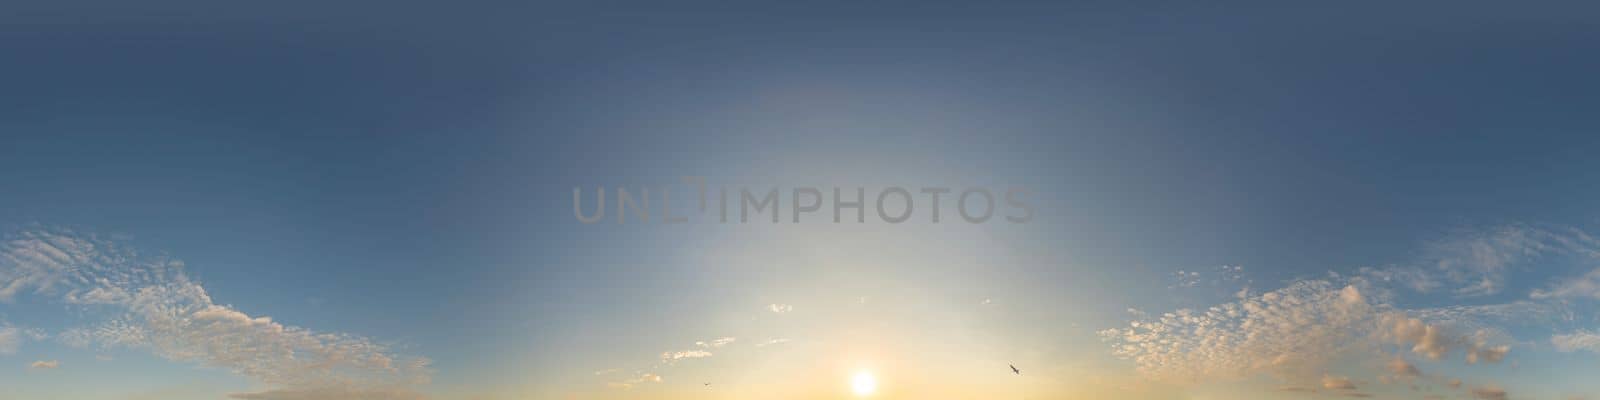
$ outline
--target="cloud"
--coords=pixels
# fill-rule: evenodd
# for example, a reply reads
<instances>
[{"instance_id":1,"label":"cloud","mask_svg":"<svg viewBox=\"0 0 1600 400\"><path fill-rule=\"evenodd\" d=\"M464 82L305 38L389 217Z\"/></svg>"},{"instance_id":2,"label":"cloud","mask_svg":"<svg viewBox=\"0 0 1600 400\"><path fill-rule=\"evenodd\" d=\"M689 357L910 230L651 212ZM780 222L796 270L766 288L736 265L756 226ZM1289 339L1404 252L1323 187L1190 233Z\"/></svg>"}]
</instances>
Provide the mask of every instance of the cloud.
<instances>
[{"instance_id":1,"label":"cloud","mask_svg":"<svg viewBox=\"0 0 1600 400\"><path fill-rule=\"evenodd\" d=\"M1511 224L1491 229L1458 231L1426 246L1420 269L1415 267L1394 267L1382 272L1418 288L1443 285L1453 285L1453 291L1460 296L1480 296L1500 293L1506 286L1508 273L1517 268L1528 268L1535 261L1547 261L1551 257L1570 260L1600 260L1600 240L1576 228L1544 228L1521 224ZM1559 284L1549 289L1533 291L1533 298L1538 299L1558 297L1583 297L1600 298L1600 270L1595 270L1579 279Z\"/></svg>"},{"instance_id":2,"label":"cloud","mask_svg":"<svg viewBox=\"0 0 1600 400\"><path fill-rule=\"evenodd\" d=\"M1321 380L1323 389L1338 390L1353 390L1357 388L1354 382L1345 377L1326 375Z\"/></svg>"},{"instance_id":3,"label":"cloud","mask_svg":"<svg viewBox=\"0 0 1600 400\"><path fill-rule=\"evenodd\" d=\"M64 331L56 336L56 340L64 345L73 348L81 349L89 347L92 343L94 338L93 332L83 328L72 328Z\"/></svg>"},{"instance_id":4,"label":"cloud","mask_svg":"<svg viewBox=\"0 0 1600 400\"><path fill-rule=\"evenodd\" d=\"M1381 268L1363 267L1357 271L1359 275L1377 282L1392 283L1401 285L1415 291L1425 293L1435 290L1444 285L1436 277L1423 268L1415 266L1395 266L1387 268Z\"/></svg>"},{"instance_id":5,"label":"cloud","mask_svg":"<svg viewBox=\"0 0 1600 400\"><path fill-rule=\"evenodd\" d=\"M1438 325L1425 323L1421 319L1407 317L1402 314L1386 314L1383 325L1391 327L1386 337L1391 343L1411 346L1411 351L1432 360L1441 360L1458 348L1466 352L1465 361L1469 364L1475 364L1479 362L1498 363L1509 353L1509 345L1491 346L1486 343L1485 337L1490 336L1487 331L1479 331L1474 337L1453 335L1446 332L1446 329Z\"/></svg>"},{"instance_id":6,"label":"cloud","mask_svg":"<svg viewBox=\"0 0 1600 400\"><path fill-rule=\"evenodd\" d=\"M1396 376L1405 377L1416 377L1421 376L1421 371L1411 363L1401 357L1394 357L1386 366L1388 370Z\"/></svg>"},{"instance_id":7,"label":"cloud","mask_svg":"<svg viewBox=\"0 0 1600 400\"><path fill-rule=\"evenodd\" d=\"M1348 392L1343 394L1343 396L1347 397L1366 398L1370 398L1375 396L1369 393L1355 392Z\"/></svg>"},{"instance_id":8,"label":"cloud","mask_svg":"<svg viewBox=\"0 0 1600 400\"><path fill-rule=\"evenodd\" d=\"M764 347L770 345L772 345L788 343L791 340L784 338L775 338L777 339L772 339L765 342L758 343L754 346L759 347Z\"/></svg>"},{"instance_id":9,"label":"cloud","mask_svg":"<svg viewBox=\"0 0 1600 400\"><path fill-rule=\"evenodd\" d=\"M612 369L608 369L597 371L596 370L593 374L597 376L606 375L618 372L621 370L614 368L610 368Z\"/></svg>"},{"instance_id":10,"label":"cloud","mask_svg":"<svg viewBox=\"0 0 1600 400\"><path fill-rule=\"evenodd\" d=\"M681 360L707 358L716 355L707 349L723 348L737 342L737 337L721 337L716 339L694 342L696 348L684 350L662 352L659 356L659 362L650 369L663 369L674 366ZM608 382L607 387L626 390L631 389L640 383L651 382L662 382L661 376L650 373L644 373L633 378L621 381ZM607 375L620 371L616 369L608 369L594 372L595 375ZM759 347L769 344L777 343L787 339L777 339L755 345Z\"/></svg>"},{"instance_id":11,"label":"cloud","mask_svg":"<svg viewBox=\"0 0 1600 400\"><path fill-rule=\"evenodd\" d=\"M1565 352L1585 351L1597 353L1600 353L1600 334L1593 331L1575 331L1577 332L1552 336L1550 340L1552 344L1558 351Z\"/></svg>"},{"instance_id":12,"label":"cloud","mask_svg":"<svg viewBox=\"0 0 1600 400\"><path fill-rule=\"evenodd\" d=\"M1390 321L1387 325L1392 326L1389 337L1394 343L1412 345L1410 351L1433 360L1438 360L1449 354L1453 341L1447 338L1439 327L1427 324L1416 318L1408 318L1396 315L1391 315Z\"/></svg>"},{"instance_id":13,"label":"cloud","mask_svg":"<svg viewBox=\"0 0 1600 400\"><path fill-rule=\"evenodd\" d=\"M60 362L55 360L45 361L41 360L39 361L35 361L30 364L29 368L34 369L54 369L60 366Z\"/></svg>"},{"instance_id":14,"label":"cloud","mask_svg":"<svg viewBox=\"0 0 1600 400\"><path fill-rule=\"evenodd\" d=\"M429 398L422 394L406 389L367 389L355 390L347 388L331 387L326 388L291 390L278 390L250 393L232 393L227 396L232 399L249 400L421 400Z\"/></svg>"},{"instance_id":15,"label":"cloud","mask_svg":"<svg viewBox=\"0 0 1600 400\"><path fill-rule=\"evenodd\" d=\"M22 334L21 330L13 327L0 326L0 355L8 355L15 354L20 347L22 339Z\"/></svg>"},{"instance_id":16,"label":"cloud","mask_svg":"<svg viewBox=\"0 0 1600 400\"><path fill-rule=\"evenodd\" d=\"M1305 376L1324 369L1332 356L1370 345L1374 322L1382 308L1372 306L1355 286L1338 286L1326 280L1297 281L1284 288L1198 311L1182 309L1153 318L1131 321L1129 327L1100 331L1101 338L1110 344L1115 355L1136 362L1141 373L1154 379L1166 381L1187 381L1211 378L1239 378L1259 374Z\"/></svg>"},{"instance_id":17,"label":"cloud","mask_svg":"<svg viewBox=\"0 0 1600 400\"><path fill-rule=\"evenodd\" d=\"M1542 229L1520 224L1514 224L1493 229L1481 230L1462 230L1425 246L1425 262L1444 275L1444 279L1457 286L1454 292L1463 296L1478 296L1496 294L1504 288L1506 273L1514 266L1547 254L1577 252L1590 254L1594 252L1593 240L1580 232L1567 233Z\"/></svg>"},{"instance_id":18,"label":"cloud","mask_svg":"<svg viewBox=\"0 0 1600 400\"><path fill-rule=\"evenodd\" d=\"M315 331L277 322L268 317L251 315L230 306L215 304L205 289L185 275L183 262L160 256L148 256L111 241L65 231L37 230L13 234L0 243L0 298L12 299L23 294L51 297L76 307L97 310L93 315L110 315L104 320L64 331L57 339L70 347L132 348L147 351L163 358L227 370L279 389L236 398L273 399L309 398L320 393L400 393L406 385L426 383L431 375L427 358L398 356L387 347L363 336Z\"/></svg>"},{"instance_id":19,"label":"cloud","mask_svg":"<svg viewBox=\"0 0 1600 400\"><path fill-rule=\"evenodd\" d=\"M1283 387L1279 387L1277 391L1285 392L1306 393L1317 393L1318 389L1295 386L1287 386Z\"/></svg>"},{"instance_id":20,"label":"cloud","mask_svg":"<svg viewBox=\"0 0 1600 400\"><path fill-rule=\"evenodd\" d=\"M706 341L699 341L695 343L698 347L711 348L721 347L736 341L736 338L732 337L722 337L708 342Z\"/></svg>"},{"instance_id":21,"label":"cloud","mask_svg":"<svg viewBox=\"0 0 1600 400\"><path fill-rule=\"evenodd\" d=\"M618 382L609 382L606 386L617 389L628 390L639 384L646 383L659 383L663 381L662 377L653 373L642 373L624 381Z\"/></svg>"},{"instance_id":22,"label":"cloud","mask_svg":"<svg viewBox=\"0 0 1600 400\"><path fill-rule=\"evenodd\" d=\"M772 312L780 314L789 312L793 310L793 306L786 304L778 304L769 304L768 309Z\"/></svg>"},{"instance_id":23,"label":"cloud","mask_svg":"<svg viewBox=\"0 0 1600 400\"><path fill-rule=\"evenodd\" d=\"M1486 400L1504 400L1508 398L1507 392L1505 390L1492 386L1485 386L1472 389L1469 393L1476 398Z\"/></svg>"},{"instance_id":24,"label":"cloud","mask_svg":"<svg viewBox=\"0 0 1600 400\"><path fill-rule=\"evenodd\" d=\"M1174 275L1174 284L1168 288L1185 288L1194 287L1199 284L1201 279L1199 271L1189 271L1179 270Z\"/></svg>"},{"instance_id":25,"label":"cloud","mask_svg":"<svg viewBox=\"0 0 1600 400\"><path fill-rule=\"evenodd\" d=\"M661 353L661 359L664 361L671 362L682 359L702 358L714 356L714 354L708 351L700 350L684 350L686 351L666 352Z\"/></svg>"},{"instance_id":26,"label":"cloud","mask_svg":"<svg viewBox=\"0 0 1600 400\"><path fill-rule=\"evenodd\" d=\"M1600 299L1600 267L1581 276L1559 283L1548 289L1533 291L1530 296L1535 299L1548 299L1555 298L1562 299L1571 298Z\"/></svg>"},{"instance_id":27,"label":"cloud","mask_svg":"<svg viewBox=\"0 0 1600 400\"><path fill-rule=\"evenodd\" d=\"M1509 353L1509 346L1504 346L1486 347L1479 344L1468 352L1466 360L1469 364L1473 364L1482 361L1490 363L1498 363Z\"/></svg>"},{"instance_id":28,"label":"cloud","mask_svg":"<svg viewBox=\"0 0 1600 400\"><path fill-rule=\"evenodd\" d=\"M1128 327L1103 330L1100 334L1116 356L1134 361L1142 375L1159 381L1176 382L1242 378L1261 374L1285 378L1317 376L1337 357L1384 357L1379 347L1393 344L1432 360L1441 360L1464 351L1466 363L1500 362L1511 349L1507 346L1494 346L1487 344L1494 335L1485 330L1471 336L1454 334L1447 327L1417 318L1378 297L1369 296L1360 288L1368 283L1357 277L1339 285L1329 280L1299 280L1284 288L1207 308L1203 311L1183 309L1157 316L1144 316L1130 322Z\"/></svg>"},{"instance_id":29,"label":"cloud","mask_svg":"<svg viewBox=\"0 0 1600 400\"><path fill-rule=\"evenodd\" d=\"M1452 326L1464 329L1484 329L1489 325L1520 324L1539 324L1548 325L1566 317L1559 312L1559 308L1547 303L1524 301L1515 301L1507 303L1497 304L1459 305L1413 310L1408 310L1407 313L1420 319L1442 325Z\"/></svg>"}]
</instances>

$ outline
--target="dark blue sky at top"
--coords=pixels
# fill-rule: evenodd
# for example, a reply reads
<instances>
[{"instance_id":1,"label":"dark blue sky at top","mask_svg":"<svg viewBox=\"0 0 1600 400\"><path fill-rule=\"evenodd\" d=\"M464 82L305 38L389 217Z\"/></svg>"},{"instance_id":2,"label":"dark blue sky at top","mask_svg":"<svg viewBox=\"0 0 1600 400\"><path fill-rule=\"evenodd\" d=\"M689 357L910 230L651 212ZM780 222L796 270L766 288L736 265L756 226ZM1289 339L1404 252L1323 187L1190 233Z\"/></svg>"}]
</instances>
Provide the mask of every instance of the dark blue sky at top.
<instances>
[{"instance_id":1,"label":"dark blue sky at top","mask_svg":"<svg viewBox=\"0 0 1600 400\"><path fill-rule=\"evenodd\" d=\"M1524 221L1585 225L1595 217L1600 143L1600 7L1567 4L1364 3L1333 8L1262 4L1067 2L997 5L925 3L383 3L27 2L7 4L0 30L0 222L40 223L133 234L188 261L213 290L268 315L292 308L307 325L375 333L401 325L379 318L353 328L330 312L280 304L283 290L370 311L407 309L424 316L493 320L457 307L532 287L559 292L585 279L565 264L575 244L619 231L576 232L567 197L572 186L647 182L703 169L704 159L751 161L766 153L799 152L824 163L890 151L928 165L953 164L994 181L1031 185L1041 191L1042 229L1087 263L1167 267L1237 263L1282 269L1284 277L1403 258L1431 233L1459 226ZM755 138L745 128L775 118L812 115L879 115L949 123L960 135L897 131L869 137L853 130ZM798 82L843 94L789 103L746 121L712 121L701 131L678 122L738 104L768 81ZM944 107L982 110L957 120L940 120ZM651 233L628 230L620 241L641 244Z\"/></svg>"}]
</instances>

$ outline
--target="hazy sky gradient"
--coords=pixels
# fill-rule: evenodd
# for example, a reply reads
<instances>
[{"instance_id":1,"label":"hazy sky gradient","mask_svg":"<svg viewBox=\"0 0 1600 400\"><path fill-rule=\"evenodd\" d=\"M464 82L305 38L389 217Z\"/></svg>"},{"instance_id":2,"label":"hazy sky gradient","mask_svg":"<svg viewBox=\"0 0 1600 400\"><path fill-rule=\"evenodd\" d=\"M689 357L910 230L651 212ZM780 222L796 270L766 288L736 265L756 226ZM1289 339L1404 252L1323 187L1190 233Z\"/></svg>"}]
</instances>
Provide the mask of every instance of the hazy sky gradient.
<instances>
[{"instance_id":1,"label":"hazy sky gradient","mask_svg":"<svg viewBox=\"0 0 1600 400\"><path fill-rule=\"evenodd\" d=\"M1457 397L1551 399L1600 394L1592 380L1600 353L1597 186L1600 8L1572 1L1513 5L1471 2L1359 3L1334 6L1091 2L962 5L937 3L593 4L487 2L382 4L24 1L0 18L0 231L7 247L0 254L0 317L0 400L41 399L350 398L357 391L382 398L849 398L849 376L867 368L880 380L879 398L1005 398L1288 399L1359 394L1388 398ZM732 187L942 187L1031 188L1038 218L1027 224L965 224L945 207L943 224L883 222L831 224L825 211L800 224L584 225L572 217L571 189L672 184L682 175ZM204 333L170 347L121 335L76 342L74 332L129 326L153 332ZM311 368L246 350L262 344L330 350ZM46 261L28 257L46 244L120 262ZM97 288L165 288L177 294L137 297L84 297ZM71 280L138 275L158 262L182 261L182 270L150 280ZM162 320L147 304L213 318ZM1405 327L1410 319L1438 333L1427 347ZM1147 338L1180 346L1118 351ZM340 337L280 336L273 326Z\"/></svg>"}]
</instances>

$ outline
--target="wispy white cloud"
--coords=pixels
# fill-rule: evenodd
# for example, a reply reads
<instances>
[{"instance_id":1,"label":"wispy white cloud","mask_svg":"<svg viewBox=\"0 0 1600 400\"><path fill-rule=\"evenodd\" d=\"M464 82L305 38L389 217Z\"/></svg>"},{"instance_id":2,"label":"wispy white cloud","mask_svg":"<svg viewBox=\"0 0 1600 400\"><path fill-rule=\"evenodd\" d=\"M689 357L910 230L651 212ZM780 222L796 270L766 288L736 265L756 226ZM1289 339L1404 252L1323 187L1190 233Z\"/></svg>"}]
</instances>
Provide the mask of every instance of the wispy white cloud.
<instances>
[{"instance_id":1,"label":"wispy white cloud","mask_svg":"<svg viewBox=\"0 0 1600 400\"><path fill-rule=\"evenodd\" d=\"M1491 229L1471 230L1460 230L1426 246L1424 264L1441 274L1440 280L1455 286L1454 292L1463 296L1479 296L1499 293L1506 285L1507 274L1514 268L1545 256L1566 255L1593 258L1600 254L1600 241L1577 229L1549 229L1520 224L1512 224ZM1419 275L1410 279L1435 279L1431 276ZM1412 271L1396 268L1397 271Z\"/></svg>"},{"instance_id":2,"label":"wispy white cloud","mask_svg":"<svg viewBox=\"0 0 1600 400\"><path fill-rule=\"evenodd\" d=\"M0 298L11 299L24 295L47 296L69 304L108 311L114 316L105 321L65 331L57 339L70 347L138 348L167 359L224 369L281 389L235 397L251 399L293 399L327 393L404 392L404 386L426 382L431 374L428 359L394 355L387 347L362 336L320 332L276 322L268 317L250 315L230 306L216 304L201 285L189 279L181 262L161 256L150 256L97 237L56 230L36 230L10 235L0 245Z\"/></svg>"},{"instance_id":3,"label":"wispy white cloud","mask_svg":"<svg viewBox=\"0 0 1600 400\"><path fill-rule=\"evenodd\" d=\"M700 350L686 350L682 351L663 352L660 357L663 361L672 362L682 359L702 358L714 356L714 354L708 351Z\"/></svg>"},{"instance_id":4,"label":"wispy white cloud","mask_svg":"<svg viewBox=\"0 0 1600 400\"><path fill-rule=\"evenodd\" d=\"M754 346L759 347L764 347L770 345L772 345L788 343L791 340L784 338L776 338L764 342L758 343Z\"/></svg>"},{"instance_id":5,"label":"wispy white cloud","mask_svg":"<svg viewBox=\"0 0 1600 400\"><path fill-rule=\"evenodd\" d=\"M653 373L640 373L626 380L618 382L608 382L607 386L612 388L626 390L631 389L640 384L649 383L659 383L663 382L663 378L660 376Z\"/></svg>"},{"instance_id":6,"label":"wispy white cloud","mask_svg":"<svg viewBox=\"0 0 1600 400\"><path fill-rule=\"evenodd\" d=\"M17 328L4 326L0 326L0 355L8 355L15 354L20 347L23 338L21 330Z\"/></svg>"},{"instance_id":7,"label":"wispy white cloud","mask_svg":"<svg viewBox=\"0 0 1600 400\"><path fill-rule=\"evenodd\" d=\"M48 361L41 360L32 362L28 368L35 369L54 369L60 367L60 362L56 360L50 360Z\"/></svg>"},{"instance_id":8,"label":"wispy white cloud","mask_svg":"<svg viewBox=\"0 0 1600 400\"><path fill-rule=\"evenodd\" d=\"M1580 298L1585 299L1600 299L1600 267L1581 276L1561 282L1547 289L1536 290L1531 293L1531 297L1537 299L1545 299L1549 298L1564 299Z\"/></svg>"},{"instance_id":9,"label":"wispy white cloud","mask_svg":"<svg viewBox=\"0 0 1600 400\"><path fill-rule=\"evenodd\" d=\"M1551 343L1558 351L1565 352L1585 351L1597 353L1600 353L1600 333L1592 331L1577 331L1571 333L1555 335L1551 338Z\"/></svg>"},{"instance_id":10,"label":"wispy white cloud","mask_svg":"<svg viewBox=\"0 0 1600 400\"><path fill-rule=\"evenodd\" d=\"M769 304L767 308L772 312L781 314L793 311L793 306L786 304L779 304L775 303L773 304Z\"/></svg>"},{"instance_id":11,"label":"wispy white cloud","mask_svg":"<svg viewBox=\"0 0 1600 400\"><path fill-rule=\"evenodd\" d=\"M676 351L668 351L660 354L660 358L663 363L671 364L684 359L688 359L712 357L714 353L703 349L719 348L735 342L737 339L733 337L722 337L712 340L695 342L696 349L692 349Z\"/></svg>"},{"instance_id":12,"label":"wispy white cloud","mask_svg":"<svg viewBox=\"0 0 1600 400\"><path fill-rule=\"evenodd\" d=\"M724 346L735 342L737 339L733 337L724 337L708 341L697 341L695 344L700 347L707 348L715 348Z\"/></svg>"},{"instance_id":13,"label":"wispy white cloud","mask_svg":"<svg viewBox=\"0 0 1600 400\"><path fill-rule=\"evenodd\" d=\"M1430 292L1444 285L1435 275L1418 266L1393 266L1388 268L1361 267L1358 271L1359 275L1376 282L1390 284L1396 284L1418 292L1425 293Z\"/></svg>"}]
</instances>

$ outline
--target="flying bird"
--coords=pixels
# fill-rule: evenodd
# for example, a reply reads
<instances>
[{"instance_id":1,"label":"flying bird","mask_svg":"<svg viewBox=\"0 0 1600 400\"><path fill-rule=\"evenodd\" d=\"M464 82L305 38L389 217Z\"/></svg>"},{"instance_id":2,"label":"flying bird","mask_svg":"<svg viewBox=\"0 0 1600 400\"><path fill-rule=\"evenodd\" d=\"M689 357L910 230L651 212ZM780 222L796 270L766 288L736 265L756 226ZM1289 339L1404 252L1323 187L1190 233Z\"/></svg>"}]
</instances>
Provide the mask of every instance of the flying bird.
<instances>
[{"instance_id":1,"label":"flying bird","mask_svg":"<svg viewBox=\"0 0 1600 400\"><path fill-rule=\"evenodd\" d=\"M1020 375L1020 370L1013 365L1008 364L1008 365L1014 373L1015 374Z\"/></svg>"}]
</instances>

